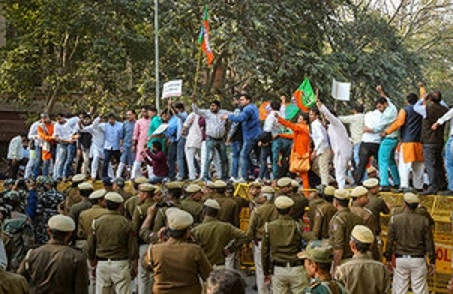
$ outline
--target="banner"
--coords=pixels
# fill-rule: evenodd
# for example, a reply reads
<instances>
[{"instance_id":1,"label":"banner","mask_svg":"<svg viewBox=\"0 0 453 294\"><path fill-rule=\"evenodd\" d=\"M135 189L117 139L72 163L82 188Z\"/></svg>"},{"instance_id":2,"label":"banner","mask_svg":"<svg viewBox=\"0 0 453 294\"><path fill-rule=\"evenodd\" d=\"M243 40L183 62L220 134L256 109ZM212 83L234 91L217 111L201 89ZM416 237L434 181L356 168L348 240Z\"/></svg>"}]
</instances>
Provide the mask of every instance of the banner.
<instances>
[{"instance_id":1,"label":"banner","mask_svg":"<svg viewBox=\"0 0 453 294\"><path fill-rule=\"evenodd\" d=\"M346 83L338 82L334 79L333 78L332 87L332 92L331 94L334 99L341 101L349 101L350 99L350 95L351 83Z\"/></svg>"},{"instance_id":2,"label":"banner","mask_svg":"<svg viewBox=\"0 0 453 294\"><path fill-rule=\"evenodd\" d=\"M171 97L177 97L182 96L182 80L173 80L175 81L170 81L164 84L163 89L162 95L162 99L168 98Z\"/></svg>"}]
</instances>

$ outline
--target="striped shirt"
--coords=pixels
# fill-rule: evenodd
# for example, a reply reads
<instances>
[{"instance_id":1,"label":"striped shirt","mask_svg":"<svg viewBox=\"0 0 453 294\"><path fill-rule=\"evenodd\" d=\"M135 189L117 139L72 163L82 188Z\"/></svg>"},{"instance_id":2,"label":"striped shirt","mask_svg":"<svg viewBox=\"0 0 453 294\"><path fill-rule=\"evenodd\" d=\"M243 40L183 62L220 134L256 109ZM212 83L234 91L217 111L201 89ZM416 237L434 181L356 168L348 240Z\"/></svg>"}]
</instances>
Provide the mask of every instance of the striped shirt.
<instances>
[{"instance_id":1,"label":"striped shirt","mask_svg":"<svg viewBox=\"0 0 453 294\"><path fill-rule=\"evenodd\" d=\"M225 126L226 122L220 118L230 113L225 110L220 110L216 113L214 113L209 110L204 109L200 109L194 104L192 104L193 111L206 119L206 136L216 139L220 139L224 137L226 129Z\"/></svg>"}]
</instances>

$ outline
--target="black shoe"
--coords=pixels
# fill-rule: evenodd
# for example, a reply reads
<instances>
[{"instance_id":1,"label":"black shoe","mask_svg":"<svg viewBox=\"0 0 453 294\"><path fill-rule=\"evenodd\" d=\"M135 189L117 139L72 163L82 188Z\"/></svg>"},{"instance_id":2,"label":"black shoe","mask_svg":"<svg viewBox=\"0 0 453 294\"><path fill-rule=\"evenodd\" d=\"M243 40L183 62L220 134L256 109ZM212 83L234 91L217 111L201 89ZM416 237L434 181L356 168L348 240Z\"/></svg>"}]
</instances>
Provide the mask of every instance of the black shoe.
<instances>
[{"instance_id":1,"label":"black shoe","mask_svg":"<svg viewBox=\"0 0 453 294\"><path fill-rule=\"evenodd\" d=\"M389 186L381 186L379 190L379 192L390 192L391 190Z\"/></svg>"},{"instance_id":2,"label":"black shoe","mask_svg":"<svg viewBox=\"0 0 453 294\"><path fill-rule=\"evenodd\" d=\"M451 190L444 190L446 191L442 191L438 193L438 195L447 196L453 196L453 191Z\"/></svg>"},{"instance_id":3,"label":"black shoe","mask_svg":"<svg viewBox=\"0 0 453 294\"><path fill-rule=\"evenodd\" d=\"M438 191L437 191L430 187L431 188L429 188L425 191L418 194L422 196L432 195L436 195Z\"/></svg>"}]
</instances>

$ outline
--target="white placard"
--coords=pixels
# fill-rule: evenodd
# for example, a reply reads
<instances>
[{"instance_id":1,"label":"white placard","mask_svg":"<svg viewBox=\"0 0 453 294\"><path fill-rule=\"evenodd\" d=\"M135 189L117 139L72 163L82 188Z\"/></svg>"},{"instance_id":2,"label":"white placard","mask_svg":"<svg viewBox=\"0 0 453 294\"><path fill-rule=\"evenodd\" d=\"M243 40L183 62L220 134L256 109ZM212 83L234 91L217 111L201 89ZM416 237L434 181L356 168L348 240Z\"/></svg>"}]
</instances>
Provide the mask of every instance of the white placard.
<instances>
[{"instance_id":1,"label":"white placard","mask_svg":"<svg viewBox=\"0 0 453 294\"><path fill-rule=\"evenodd\" d=\"M151 134L154 135L160 135L164 133L168 128L168 123L163 123Z\"/></svg>"},{"instance_id":2,"label":"white placard","mask_svg":"<svg viewBox=\"0 0 453 294\"><path fill-rule=\"evenodd\" d=\"M182 80L174 80L166 83L165 83L163 87L162 98L163 99L171 97L178 97L182 95Z\"/></svg>"},{"instance_id":3,"label":"white placard","mask_svg":"<svg viewBox=\"0 0 453 294\"><path fill-rule=\"evenodd\" d=\"M332 92L331 94L334 99L342 101L349 101L350 97L351 83L346 83L338 82L334 79L333 78L332 87Z\"/></svg>"}]
</instances>

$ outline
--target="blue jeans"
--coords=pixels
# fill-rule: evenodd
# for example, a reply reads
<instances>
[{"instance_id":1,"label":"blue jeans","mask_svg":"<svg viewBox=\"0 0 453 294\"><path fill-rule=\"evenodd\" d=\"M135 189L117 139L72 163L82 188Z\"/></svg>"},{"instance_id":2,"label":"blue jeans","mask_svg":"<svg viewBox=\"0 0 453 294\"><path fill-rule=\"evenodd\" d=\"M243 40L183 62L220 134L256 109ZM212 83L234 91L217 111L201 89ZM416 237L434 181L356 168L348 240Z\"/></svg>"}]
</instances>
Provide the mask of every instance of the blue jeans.
<instances>
[{"instance_id":1,"label":"blue jeans","mask_svg":"<svg viewBox=\"0 0 453 294\"><path fill-rule=\"evenodd\" d=\"M209 168L214 156L214 150L216 149L219 153L221 164L222 172L221 170L222 179L226 180L227 174L227 162L228 162L227 158L225 141L223 139L219 140L215 140L211 138L208 137L206 140L206 153L207 159L205 162L205 173L202 179L206 181L210 179L209 172ZM218 170L217 173L219 172Z\"/></svg>"},{"instance_id":2,"label":"blue jeans","mask_svg":"<svg viewBox=\"0 0 453 294\"><path fill-rule=\"evenodd\" d=\"M445 149L445 163L447 175L448 183L448 189L453 192L453 137L450 137L448 141L447 142Z\"/></svg>"},{"instance_id":3,"label":"blue jeans","mask_svg":"<svg viewBox=\"0 0 453 294\"><path fill-rule=\"evenodd\" d=\"M177 145L177 157L178 173L178 177L182 179L187 178L188 171L185 153L185 151L186 137L181 137L178 142Z\"/></svg>"},{"instance_id":4,"label":"blue jeans","mask_svg":"<svg viewBox=\"0 0 453 294\"><path fill-rule=\"evenodd\" d=\"M63 177L67 177L73 175L74 173L72 167L73 161L76 154L76 144L69 144L67 148L67 155L66 160L64 166L63 173Z\"/></svg>"},{"instance_id":5,"label":"blue jeans","mask_svg":"<svg viewBox=\"0 0 453 294\"><path fill-rule=\"evenodd\" d=\"M56 174L52 175L54 179L58 179L64 176L65 166L67 160L68 154L68 144L59 144L57 148L57 153L56 160L55 164L59 164L58 165L55 170L56 170Z\"/></svg>"},{"instance_id":6,"label":"blue jeans","mask_svg":"<svg viewBox=\"0 0 453 294\"><path fill-rule=\"evenodd\" d=\"M292 144L292 140L281 138L277 138L272 141L272 178L275 179L282 177L287 173L288 169L288 159L290 155ZM281 167L278 164L281 157L282 162Z\"/></svg>"},{"instance_id":7,"label":"blue jeans","mask_svg":"<svg viewBox=\"0 0 453 294\"><path fill-rule=\"evenodd\" d=\"M157 184L162 183L162 182L165 178L166 177L154 176L148 181L152 184Z\"/></svg>"},{"instance_id":8,"label":"blue jeans","mask_svg":"<svg viewBox=\"0 0 453 294\"><path fill-rule=\"evenodd\" d=\"M237 178L239 175L239 165L240 155L243 145L243 141L233 141L232 143L231 141L232 153L232 177Z\"/></svg>"},{"instance_id":9,"label":"blue jeans","mask_svg":"<svg viewBox=\"0 0 453 294\"><path fill-rule=\"evenodd\" d=\"M249 172L252 167L252 163L251 154L252 150L256 147L257 141L256 139L252 139L245 142L244 143L241 153L242 166L241 175L244 180L248 179Z\"/></svg>"},{"instance_id":10,"label":"blue jeans","mask_svg":"<svg viewBox=\"0 0 453 294\"><path fill-rule=\"evenodd\" d=\"M361 143L358 143L353 145L353 158L355 166L355 167L359 167L358 166L360 162L360 158L359 153Z\"/></svg>"},{"instance_id":11,"label":"blue jeans","mask_svg":"<svg viewBox=\"0 0 453 294\"><path fill-rule=\"evenodd\" d=\"M116 159L117 162L119 162L120 158L120 150L112 150L104 149L104 160L102 170L102 177L104 178L109 177L108 172L109 165L112 158L112 157Z\"/></svg>"},{"instance_id":12,"label":"blue jeans","mask_svg":"<svg viewBox=\"0 0 453 294\"><path fill-rule=\"evenodd\" d=\"M271 157L271 161L272 159L271 147L269 143L269 145L261 147L260 157L260 161L259 178L262 179L270 179L270 175L267 163L267 158L270 157Z\"/></svg>"},{"instance_id":13,"label":"blue jeans","mask_svg":"<svg viewBox=\"0 0 453 294\"><path fill-rule=\"evenodd\" d=\"M36 179L40 174L40 165L42 161L42 147L37 145L36 145L35 149L36 153L36 160L34 164L33 171L33 178Z\"/></svg>"},{"instance_id":14,"label":"blue jeans","mask_svg":"<svg viewBox=\"0 0 453 294\"><path fill-rule=\"evenodd\" d=\"M400 180L398 170L395 159L395 151L398 141L396 138L386 138L381 141L378 153L378 163L380 175L380 186L389 186L389 169L392 176L395 187L400 185Z\"/></svg>"},{"instance_id":15,"label":"blue jeans","mask_svg":"<svg viewBox=\"0 0 453 294\"><path fill-rule=\"evenodd\" d=\"M51 159L47 160L44 160L43 163L42 170L43 168L42 172L42 175L46 177L49 176L49 171L51 160Z\"/></svg>"},{"instance_id":16,"label":"blue jeans","mask_svg":"<svg viewBox=\"0 0 453 294\"><path fill-rule=\"evenodd\" d=\"M135 160L135 154L136 153L132 152L132 147L130 146L123 146L123 150L121 154L120 161L123 164L132 166Z\"/></svg>"},{"instance_id":17,"label":"blue jeans","mask_svg":"<svg viewBox=\"0 0 453 294\"><path fill-rule=\"evenodd\" d=\"M174 141L176 142L170 142L169 146L168 155L169 174L169 178L173 180L176 176L176 171L177 151L177 144L178 142Z\"/></svg>"}]
</instances>

